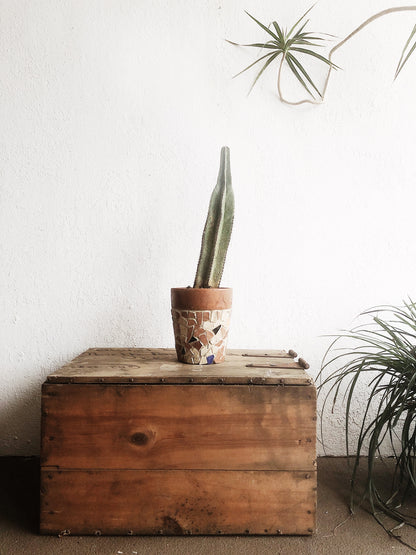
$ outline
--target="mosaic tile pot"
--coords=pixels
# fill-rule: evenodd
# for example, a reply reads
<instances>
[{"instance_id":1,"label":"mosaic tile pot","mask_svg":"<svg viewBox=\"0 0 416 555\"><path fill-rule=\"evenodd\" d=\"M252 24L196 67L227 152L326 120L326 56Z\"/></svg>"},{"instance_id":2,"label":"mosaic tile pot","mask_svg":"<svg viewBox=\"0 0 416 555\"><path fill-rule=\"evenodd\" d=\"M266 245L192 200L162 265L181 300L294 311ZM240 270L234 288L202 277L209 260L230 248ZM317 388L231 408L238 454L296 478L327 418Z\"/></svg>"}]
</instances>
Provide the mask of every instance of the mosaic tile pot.
<instances>
[{"instance_id":1,"label":"mosaic tile pot","mask_svg":"<svg viewBox=\"0 0 416 555\"><path fill-rule=\"evenodd\" d=\"M178 361L190 364L207 364L220 363L224 361L231 314L232 296L232 288L212 288L208 289L190 288L171 288L172 316Z\"/></svg>"}]
</instances>

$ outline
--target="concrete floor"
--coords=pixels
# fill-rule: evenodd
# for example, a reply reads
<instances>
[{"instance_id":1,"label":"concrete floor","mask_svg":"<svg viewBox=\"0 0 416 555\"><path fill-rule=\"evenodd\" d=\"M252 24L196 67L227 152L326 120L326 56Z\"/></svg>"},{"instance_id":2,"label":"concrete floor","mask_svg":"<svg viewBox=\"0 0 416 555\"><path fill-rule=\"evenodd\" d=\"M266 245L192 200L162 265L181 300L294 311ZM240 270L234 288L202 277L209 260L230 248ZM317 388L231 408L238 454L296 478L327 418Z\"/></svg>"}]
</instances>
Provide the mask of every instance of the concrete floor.
<instances>
[{"instance_id":1,"label":"concrete floor","mask_svg":"<svg viewBox=\"0 0 416 555\"><path fill-rule=\"evenodd\" d=\"M171 555L203 555L282 554L346 554L350 555L411 553L411 550L390 537L364 509L357 509L356 514L350 518L348 508L350 470L344 458L320 458L318 465L318 490L317 533L311 537L150 537L46 537L37 534L38 519L39 463L36 458L24 458L2 457L0 461L0 555L61 555L80 555L84 554L99 555ZM402 530L403 537L416 546L416 530ZM381 478L388 470L381 464L379 470ZM416 513L416 501L408 508Z\"/></svg>"}]
</instances>

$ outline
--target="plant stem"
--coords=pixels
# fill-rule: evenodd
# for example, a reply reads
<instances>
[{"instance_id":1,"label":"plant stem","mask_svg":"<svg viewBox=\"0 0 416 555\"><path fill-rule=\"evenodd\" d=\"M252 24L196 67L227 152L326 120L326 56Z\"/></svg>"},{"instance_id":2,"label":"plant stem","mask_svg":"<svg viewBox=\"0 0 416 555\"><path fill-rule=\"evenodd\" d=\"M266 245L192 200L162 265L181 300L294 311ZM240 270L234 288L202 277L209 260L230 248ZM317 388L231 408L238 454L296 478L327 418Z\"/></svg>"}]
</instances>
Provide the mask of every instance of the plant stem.
<instances>
[{"instance_id":1,"label":"plant stem","mask_svg":"<svg viewBox=\"0 0 416 555\"><path fill-rule=\"evenodd\" d=\"M372 22L381 17L395 12L416 11L416 5L411 6L405 6L389 8L375 14L366 20L346 37L331 49L328 56L328 60L332 61L332 55L342 46L355 35ZM304 103L317 104L321 104L324 100L332 70L332 65L329 65L328 71L323 88L322 97L320 101L305 99L300 101L294 102L289 101L284 98L281 89L281 71L285 58L285 54L283 54L278 73L277 86L279 98L281 102L291 105L299 105Z\"/></svg>"}]
</instances>

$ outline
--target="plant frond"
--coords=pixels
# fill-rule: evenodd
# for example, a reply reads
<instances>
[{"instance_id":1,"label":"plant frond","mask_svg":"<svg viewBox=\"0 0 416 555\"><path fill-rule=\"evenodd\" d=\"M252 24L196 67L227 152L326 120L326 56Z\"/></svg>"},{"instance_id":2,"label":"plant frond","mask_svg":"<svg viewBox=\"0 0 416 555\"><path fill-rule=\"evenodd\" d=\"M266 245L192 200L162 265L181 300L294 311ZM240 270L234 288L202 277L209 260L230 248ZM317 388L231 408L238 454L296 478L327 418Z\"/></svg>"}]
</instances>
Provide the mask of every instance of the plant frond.
<instances>
[{"instance_id":1,"label":"plant frond","mask_svg":"<svg viewBox=\"0 0 416 555\"><path fill-rule=\"evenodd\" d=\"M271 56L266 62L263 67L258 74L255 79L252 85L251 86L248 94L250 94L253 88L264 71L268 66L281 52L277 52Z\"/></svg>"},{"instance_id":2,"label":"plant frond","mask_svg":"<svg viewBox=\"0 0 416 555\"><path fill-rule=\"evenodd\" d=\"M278 44L274 41L269 41L264 43L260 43L242 44L236 43L225 38L226 42L236 46L250 47L254 47L270 49L276 49L278 48Z\"/></svg>"},{"instance_id":3,"label":"plant frond","mask_svg":"<svg viewBox=\"0 0 416 555\"><path fill-rule=\"evenodd\" d=\"M228 43L237 46L245 46L262 48L275 51L270 54L274 61L280 53L284 53L284 57L281 64L286 63L289 69L294 76L311 97L315 99L314 94L309 87L311 87L318 95L322 100L322 95L316 86L305 68L294 55L295 51L315 57L321 61L323 61L331 67L338 68L327 59L314 51L310 48L321 48L325 39L322 33L315 33L304 30L309 23L309 19L305 20L305 18L315 5L313 5L298 19L288 32L275 20L268 27L262 23L247 11L246 14L262 29L273 39L263 42L258 42L247 44L240 44L226 39ZM253 84L250 89L249 94L256 83L259 77L270 64L271 60L263 66L261 71L256 77ZM235 75L234 77L242 74L265 57L257 60ZM278 76L278 89L280 94L280 65Z\"/></svg>"},{"instance_id":4,"label":"plant frond","mask_svg":"<svg viewBox=\"0 0 416 555\"><path fill-rule=\"evenodd\" d=\"M265 58L273 55L275 53L271 52L259 58L254 62L241 71L232 77L234 78L240 75L252 67L259 62Z\"/></svg>"},{"instance_id":5,"label":"plant frond","mask_svg":"<svg viewBox=\"0 0 416 555\"><path fill-rule=\"evenodd\" d=\"M294 59L293 57L288 54L287 53L286 58L287 63L293 74L296 78L310 95L314 98L313 94L308 87L304 80L299 73L296 68L294 62L293 64Z\"/></svg>"},{"instance_id":6,"label":"plant frond","mask_svg":"<svg viewBox=\"0 0 416 555\"><path fill-rule=\"evenodd\" d=\"M362 409L351 480L351 511L357 502L356 479L361 456L367 450L367 477L361 500L367 499L374 517L392 536L397 537L394 531L404 524L416 527L416 515L407 515L400 510L400 506L411 492L416 492L416 304L410 299L401 306L381 306L366 310L360 315L365 318L371 317L371 321L335 336L324 356L319 375L318 396L325 390L321 419L325 414L328 400L332 398L332 407L339 402L340 393L344 387L346 427L345 436L347 454L350 454L350 423L353 403L359 383L367 376L368 399ZM378 485L375 470L375 461L381 454L381 446L388 440L397 459L391 481L391 488L388 498L381 493L384 488ZM397 524L388 530L379 517L380 512L393 519ZM321 438L323 428L321 420Z\"/></svg>"},{"instance_id":7,"label":"plant frond","mask_svg":"<svg viewBox=\"0 0 416 555\"><path fill-rule=\"evenodd\" d=\"M276 31L277 36L278 35L281 45L284 45L285 41L284 34L278 23L275 21L272 22L272 23Z\"/></svg>"},{"instance_id":8,"label":"plant frond","mask_svg":"<svg viewBox=\"0 0 416 555\"><path fill-rule=\"evenodd\" d=\"M279 40L278 36L274 33L266 26L259 21L249 13L246 11L245 13L254 21L265 31L270 35L276 40L279 41Z\"/></svg>"},{"instance_id":9,"label":"plant frond","mask_svg":"<svg viewBox=\"0 0 416 555\"><path fill-rule=\"evenodd\" d=\"M405 58L404 58L406 51L408 48L412 40L416 33L416 25L415 25L404 47L397 67L396 70L394 79L396 79L416 47L416 40L415 42L407 54Z\"/></svg>"},{"instance_id":10,"label":"plant frond","mask_svg":"<svg viewBox=\"0 0 416 555\"><path fill-rule=\"evenodd\" d=\"M314 7L317 4L315 3L304 13L292 27L287 34L287 37L290 37L292 33L300 23L306 16Z\"/></svg>"},{"instance_id":11,"label":"plant frond","mask_svg":"<svg viewBox=\"0 0 416 555\"><path fill-rule=\"evenodd\" d=\"M306 71L301 64L296 58L296 57L289 53L287 55L289 58L297 67L301 72L320 97L322 98L322 96L320 92Z\"/></svg>"},{"instance_id":12,"label":"plant frond","mask_svg":"<svg viewBox=\"0 0 416 555\"><path fill-rule=\"evenodd\" d=\"M328 59L321 55L313 51L313 50L296 47L293 47L292 50L295 51L299 52L315 57L335 69L340 69L340 68Z\"/></svg>"}]
</instances>

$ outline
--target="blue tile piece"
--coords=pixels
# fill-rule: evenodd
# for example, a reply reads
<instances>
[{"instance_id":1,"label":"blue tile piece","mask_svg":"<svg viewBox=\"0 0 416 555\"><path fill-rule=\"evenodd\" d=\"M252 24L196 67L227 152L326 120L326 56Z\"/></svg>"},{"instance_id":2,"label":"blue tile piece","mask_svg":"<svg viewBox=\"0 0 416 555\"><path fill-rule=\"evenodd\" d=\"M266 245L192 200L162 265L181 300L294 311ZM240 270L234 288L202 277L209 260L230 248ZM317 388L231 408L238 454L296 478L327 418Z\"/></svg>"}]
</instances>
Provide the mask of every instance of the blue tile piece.
<instances>
[{"instance_id":1,"label":"blue tile piece","mask_svg":"<svg viewBox=\"0 0 416 555\"><path fill-rule=\"evenodd\" d=\"M212 364L214 361L214 355L209 355L207 358L207 364Z\"/></svg>"}]
</instances>

